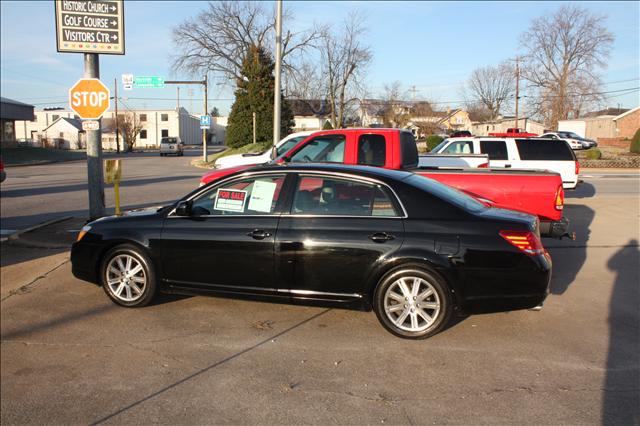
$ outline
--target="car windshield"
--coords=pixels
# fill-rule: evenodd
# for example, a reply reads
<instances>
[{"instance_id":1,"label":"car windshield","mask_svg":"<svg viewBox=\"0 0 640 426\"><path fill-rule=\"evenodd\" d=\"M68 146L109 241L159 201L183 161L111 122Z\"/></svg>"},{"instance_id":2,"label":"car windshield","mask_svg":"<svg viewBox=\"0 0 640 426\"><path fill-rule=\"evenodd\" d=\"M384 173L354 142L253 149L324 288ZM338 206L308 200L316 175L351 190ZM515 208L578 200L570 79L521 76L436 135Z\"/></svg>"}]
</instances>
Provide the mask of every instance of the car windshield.
<instances>
[{"instance_id":1,"label":"car windshield","mask_svg":"<svg viewBox=\"0 0 640 426\"><path fill-rule=\"evenodd\" d=\"M405 180L405 181L418 188L434 195L441 199L457 206L467 211L474 213L478 213L487 209L487 205L473 197L459 190L431 179L415 174Z\"/></svg>"},{"instance_id":2,"label":"car windshield","mask_svg":"<svg viewBox=\"0 0 640 426\"><path fill-rule=\"evenodd\" d=\"M444 139L443 141L430 151L434 153L439 153L445 145L449 143L449 141L448 139Z\"/></svg>"},{"instance_id":3,"label":"car windshield","mask_svg":"<svg viewBox=\"0 0 640 426\"><path fill-rule=\"evenodd\" d=\"M288 140L280 145L276 150L276 157L280 157L281 156L287 152L292 148L299 142L305 138L307 137L305 136L298 136L300 137L295 137Z\"/></svg>"},{"instance_id":4,"label":"car windshield","mask_svg":"<svg viewBox=\"0 0 640 426\"><path fill-rule=\"evenodd\" d=\"M559 132L558 134L563 137L569 138L580 139L582 138L578 135L572 132Z\"/></svg>"},{"instance_id":5,"label":"car windshield","mask_svg":"<svg viewBox=\"0 0 640 426\"><path fill-rule=\"evenodd\" d=\"M161 144L164 144L177 143L177 138L173 137L166 137L161 139Z\"/></svg>"}]
</instances>

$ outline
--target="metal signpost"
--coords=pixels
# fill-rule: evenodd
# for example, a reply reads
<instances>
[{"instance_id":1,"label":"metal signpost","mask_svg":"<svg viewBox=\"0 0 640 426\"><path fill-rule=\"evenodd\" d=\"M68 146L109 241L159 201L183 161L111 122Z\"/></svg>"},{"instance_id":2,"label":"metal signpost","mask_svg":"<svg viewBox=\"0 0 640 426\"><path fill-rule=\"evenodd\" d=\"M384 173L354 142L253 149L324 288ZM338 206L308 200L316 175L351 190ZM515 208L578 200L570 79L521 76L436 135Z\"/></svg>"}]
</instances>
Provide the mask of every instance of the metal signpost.
<instances>
[{"instance_id":1,"label":"metal signpost","mask_svg":"<svg viewBox=\"0 0 640 426\"><path fill-rule=\"evenodd\" d=\"M125 54L123 0L55 0L56 46L58 52L77 53L84 53L84 78L99 82L99 54L117 54L121 55ZM87 138L87 162L89 201L89 219L93 220L103 216L105 212L101 135L100 123L96 130L86 130ZM104 107L105 112L109 105L109 90L103 85L106 90L106 108L103 91L93 83L84 83L79 86L80 81L70 90L70 105L81 118L99 119L103 112L96 116L96 111ZM78 111L87 108L86 118Z\"/></svg>"}]
</instances>

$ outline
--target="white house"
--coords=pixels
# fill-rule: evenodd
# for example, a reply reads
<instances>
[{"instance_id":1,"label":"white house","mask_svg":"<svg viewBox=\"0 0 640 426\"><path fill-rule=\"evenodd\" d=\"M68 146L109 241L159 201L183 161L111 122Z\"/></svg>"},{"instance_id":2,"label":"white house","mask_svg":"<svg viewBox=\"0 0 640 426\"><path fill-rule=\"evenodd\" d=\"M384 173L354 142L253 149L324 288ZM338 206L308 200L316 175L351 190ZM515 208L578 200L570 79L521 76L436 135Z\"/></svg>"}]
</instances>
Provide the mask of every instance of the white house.
<instances>
[{"instance_id":1,"label":"white house","mask_svg":"<svg viewBox=\"0 0 640 426\"><path fill-rule=\"evenodd\" d=\"M483 122L473 122L471 129L472 133L477 136L486 136L490 133L505 133L507 129L517 127L524 130L524 131L540 135L545 132L545 125L526 117L520 118L519 119L516 127L516 122L515 117L501 117L497 119Z\"/></svg>"},{"instance_id":2,"label":"white house","mask_svg":"<svg viewBox=\"0 0 640 426\"><path fill-rule=\"evenodd\" d=\"M40 140L45 147L64 149L82 149L86 147L85 133L82 129L82 122L78 119L63 117L59 117L57 120L43 130L41 134Z\"/></svg>"}]
</instances>

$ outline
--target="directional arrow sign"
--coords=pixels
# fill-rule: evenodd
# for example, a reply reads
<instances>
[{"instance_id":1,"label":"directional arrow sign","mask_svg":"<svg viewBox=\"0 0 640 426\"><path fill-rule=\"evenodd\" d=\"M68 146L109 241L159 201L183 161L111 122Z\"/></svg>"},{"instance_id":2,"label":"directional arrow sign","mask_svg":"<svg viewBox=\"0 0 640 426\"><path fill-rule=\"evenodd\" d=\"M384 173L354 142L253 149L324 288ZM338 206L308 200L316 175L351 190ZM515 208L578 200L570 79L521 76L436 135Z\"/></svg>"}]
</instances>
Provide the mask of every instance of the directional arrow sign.
<instances>
[{"instance_id":1,"label":"directional arrow sign","mask_svg":"<svg viewBox=\"0 0 640 426\"><path fill-rule=\"evenodd\" d=\"M63 52L112 54L125 54L124 37L124 27L123 0L55 0L56 22L57 50Z\"/></svg>"}]
</instances>

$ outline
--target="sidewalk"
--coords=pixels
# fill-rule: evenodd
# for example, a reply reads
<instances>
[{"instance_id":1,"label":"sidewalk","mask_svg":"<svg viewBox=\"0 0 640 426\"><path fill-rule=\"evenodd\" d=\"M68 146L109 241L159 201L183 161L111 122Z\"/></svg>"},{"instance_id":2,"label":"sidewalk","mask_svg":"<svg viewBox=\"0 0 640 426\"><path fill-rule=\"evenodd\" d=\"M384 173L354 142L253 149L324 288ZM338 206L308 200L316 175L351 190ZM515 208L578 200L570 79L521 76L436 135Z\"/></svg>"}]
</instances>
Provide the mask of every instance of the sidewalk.
<instances>
[{"instance_id":1,"label":"sidewalk","mask_svg":"<svg viewBox=\"0 0 640 426\"><path fill-rule=\"evenodd\" d=\"M13 239L9 239L0 244L0 298L3 300L12 294L17 293L28 292L30 286L40 278L69 261L69 250L77 235L77 231L85 224L85 218L71 218L66 220L23 233Z\"/></svg>"}]
</instances>

